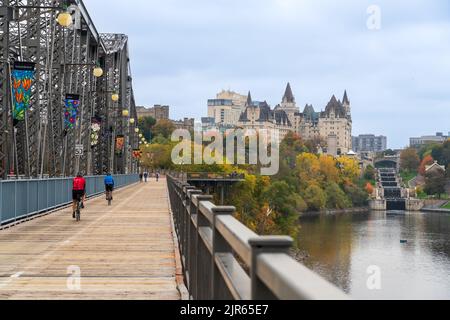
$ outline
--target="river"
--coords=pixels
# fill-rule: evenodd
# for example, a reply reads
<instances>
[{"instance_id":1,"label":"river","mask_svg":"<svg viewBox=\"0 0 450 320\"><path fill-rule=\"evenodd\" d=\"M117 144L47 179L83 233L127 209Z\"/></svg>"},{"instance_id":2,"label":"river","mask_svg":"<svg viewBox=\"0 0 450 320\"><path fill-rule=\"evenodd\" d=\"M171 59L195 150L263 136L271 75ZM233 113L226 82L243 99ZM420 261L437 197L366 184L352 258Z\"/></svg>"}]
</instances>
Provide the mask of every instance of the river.
<instances>
[{"instance_id":1,"label":"river","mask_svg":"<svg viewBox=\"0 0 450 320\"><path fill-rule=\"evenodd\" d=\"M300 219L301 228L298 239L299 256L304 264L342 289L356 299L450 299L450 215L434 213L399 213L372 212L359 214L317 215L305 215ZM400 242L407 239L407 243Z\"/></svg>"}]
</instances>

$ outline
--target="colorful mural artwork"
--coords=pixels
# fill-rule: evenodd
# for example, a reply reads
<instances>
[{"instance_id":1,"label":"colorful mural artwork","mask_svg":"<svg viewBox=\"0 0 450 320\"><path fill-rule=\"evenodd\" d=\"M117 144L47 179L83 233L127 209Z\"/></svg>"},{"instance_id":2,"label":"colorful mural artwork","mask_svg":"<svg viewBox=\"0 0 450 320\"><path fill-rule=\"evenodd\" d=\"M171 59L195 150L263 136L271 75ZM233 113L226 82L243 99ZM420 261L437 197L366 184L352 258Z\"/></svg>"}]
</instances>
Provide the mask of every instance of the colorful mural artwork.
<instances>
[{"instance_id":1,"label":"colorful mural artwork","mask_svg":"<svg viewBox=\"0 0 450 320\"><path fill-rule=\"evenodd\" d=\"M116 138L116 153L121 154L123 151L124 146L125 142L125 139L123 135L118 135Z\"/></svg>"},{"instance_id":2,"label":"colorful mural artwork","mask_svg":"<svg viewBox=\"0 0 450 320\"><path fill-rule=\"evenodd\" d=\"M35 74L35 64L27 62L15 62L11 73L12 77L13 110L12 115L15 122L19 121L23 121L25 118L25 112L30 108L31 104L31 100L32 86Z\"/></svg>"},{"instance_id":3,"label":"colorful mural artwork","mask_svg":"<svg viewBox=\"0 0 450 320\"><path fill-rule=\"evenodd\" d=\"M80 96L75 94L66 94L65 100L64 119L65 127L66 129L70 129L74 128L76 123L80 104Z\"/></svg>"}]
</instances>

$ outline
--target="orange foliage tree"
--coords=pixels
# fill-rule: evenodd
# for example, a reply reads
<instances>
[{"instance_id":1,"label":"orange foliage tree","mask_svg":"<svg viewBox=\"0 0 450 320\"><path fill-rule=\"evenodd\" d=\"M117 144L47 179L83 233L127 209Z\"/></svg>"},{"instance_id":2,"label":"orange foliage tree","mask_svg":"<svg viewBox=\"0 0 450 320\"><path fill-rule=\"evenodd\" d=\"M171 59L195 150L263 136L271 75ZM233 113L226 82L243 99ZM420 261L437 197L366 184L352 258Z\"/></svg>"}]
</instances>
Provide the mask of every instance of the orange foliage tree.
<instances>
[{"instance_id":1,"label":"orange foliage tree","mask_svg":"<svg viewBox=\"0 0 450 320\"><path fill-rule=\"evenodd\" d=\"M423 176L425 176L426 172L426 166L428 166L434 163L434 160L432 156L431 155L427 155L422 161L419 168L419 173Z\"/></svg>"}]
</instances>

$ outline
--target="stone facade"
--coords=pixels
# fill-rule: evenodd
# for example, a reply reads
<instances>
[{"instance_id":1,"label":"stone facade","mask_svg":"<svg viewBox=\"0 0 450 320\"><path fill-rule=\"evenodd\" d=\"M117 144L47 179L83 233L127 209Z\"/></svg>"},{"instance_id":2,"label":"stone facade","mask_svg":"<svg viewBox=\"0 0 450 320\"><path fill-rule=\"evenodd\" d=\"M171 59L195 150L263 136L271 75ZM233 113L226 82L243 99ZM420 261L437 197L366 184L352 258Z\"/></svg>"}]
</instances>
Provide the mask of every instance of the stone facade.
<instances>
[{"instance_id":1,"label":"stone facade","mask_svg":"<svg viewBox=\"0 0 450 320\"><path fill-rule=\"evenodd\" d=\"M192 131L194 131L195 127L195 119L191 118L185 118L182 120L177 120L179 121L172 120L172 123L175 125L176 129L182 129Z\"/></svg>"},{"instance_id":2,"label":"stone facade","mask_svg":"<svg viewBox=\"0 0 450 320\"><path fill-rule=\"evenodd\" d=\"M158 121L161 120L169 120L170 107L168 106L155 105L154 107L150 108L140 107L136 107L137 114L138 118L145 117L152 117Z\"/></svg>"}]
</instances>

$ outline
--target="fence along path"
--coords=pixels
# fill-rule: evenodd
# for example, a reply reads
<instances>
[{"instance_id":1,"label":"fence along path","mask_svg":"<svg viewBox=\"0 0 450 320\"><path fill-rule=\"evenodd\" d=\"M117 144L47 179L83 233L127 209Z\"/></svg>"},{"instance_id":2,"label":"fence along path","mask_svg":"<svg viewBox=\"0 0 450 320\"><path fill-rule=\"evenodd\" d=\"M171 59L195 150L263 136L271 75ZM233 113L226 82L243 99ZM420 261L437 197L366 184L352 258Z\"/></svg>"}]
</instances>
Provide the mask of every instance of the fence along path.
<instances>
[{"instance_id":1,"label":"fence along path","mask_svg":"<svg viewBox=\"0 0 450 320\"><path fill-rule=\"evenodd\" d=\"M71 209L64 209L50 215L30 221L12 228L0 231L0 299L179 299L180 295L177 289L176 276L175 250L168 207L166 182L162 179L158 184L154 181L147 184L139 184L115 192L113 205L108 207L103 196L87 202L86 209L82 211L82 221L78 224L72 220ZM77 275L79 269L81 275L79 282Z\"/></svg>"}]
</instances>

